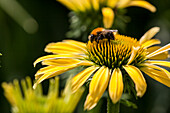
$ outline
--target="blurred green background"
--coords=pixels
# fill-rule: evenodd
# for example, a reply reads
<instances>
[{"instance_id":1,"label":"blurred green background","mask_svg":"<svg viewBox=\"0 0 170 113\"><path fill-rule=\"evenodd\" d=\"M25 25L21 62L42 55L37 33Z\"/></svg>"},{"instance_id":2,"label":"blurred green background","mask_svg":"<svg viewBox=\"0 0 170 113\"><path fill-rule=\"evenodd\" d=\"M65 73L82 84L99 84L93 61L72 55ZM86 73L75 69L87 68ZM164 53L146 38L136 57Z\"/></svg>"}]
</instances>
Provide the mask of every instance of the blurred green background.
<instances>
[{"instance_id":1,"label":"blurred green background","mask_svg":"<svg viewBox=\"0 0 170 113\"><path fill-rule=\"evenodd\" d=\"M34 75L41 66L40 64L35 68L33 67L33 63L37 58L46 54L44 51L45 46L49 43L59 41L66 39L65 33L69 30L69 20L68 16L69 10L54 0L16 0L37 22L39 26L38 31L33 34L30 34L24 31L22 27L19 26L13 18L6 13L1 6L3 4L0 4L0 53L4 54L0 58L1 65L0 72L0 84L4 81L10 82L14 79L21 79L26 76L30 76L34 81ZM147 0L158 8L156 13L152 13L145 9L141 8L131 7L127 8L127 13L126 15L131 17L131 21L127 24L126 31L119 33L126 35L138 38L138 39L149 29L154 26L158 26L162 29L155 37L161 40L163 45L170 43L170 0ZM149 77L145 75L147 82L148 86L147 91L143 98L137 100L138 109L131 109L121 105L121 113L170 113L170 88L167 87L157 82ZM10 112L10 106L9 104L3 95L3 91L0 86L0 112L5 113ZM81 113L83 109L83 102L85 98L85 94L81 103L77 108L75 112ZM48 80L43 82L44 88L45 87ZM104 105L106 103L103 98ZM15 7L13 10L15 11Z\"/></svg>"}]
</instances>

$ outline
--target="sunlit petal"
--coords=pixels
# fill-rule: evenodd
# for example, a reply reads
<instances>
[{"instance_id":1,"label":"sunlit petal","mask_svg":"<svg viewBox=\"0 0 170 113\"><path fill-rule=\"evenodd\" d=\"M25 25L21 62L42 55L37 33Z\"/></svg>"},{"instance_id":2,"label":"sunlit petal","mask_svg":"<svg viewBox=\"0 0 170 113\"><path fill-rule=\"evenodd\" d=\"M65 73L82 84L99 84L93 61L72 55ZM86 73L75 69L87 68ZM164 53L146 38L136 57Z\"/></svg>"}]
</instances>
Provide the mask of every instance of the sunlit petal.
<instances>
[{"instance_id":1,"label":"sunlit petal","mask_svg":"<svg viewBox=\"0 0 170 113\"><path fill-rule=\"evenodd\" d=\"M142 44L149 40L154 36L160 31L160 28L158 27L154 27L152 28L145 33L141 38L139 41L141 45Z\"/></svg>"},{"instance_id":2,"label":"sunlit petal","mask_svg":"<svg viewBox=\"0 0 170 113\"><path fill-rule=\"evenodd\" d=\"M151 57L149 59L162 60L169 58L168 57L168 51L166 51L164 52L159 54ZM148 54L149 54L161 48L161 46L154 46L147 49Z\"/></svg>"},{"instance_id":3,"label":"sunlit petal","mask_svg":"<svg viewBox=\"0 0 170 113\"><path fill-rule=\"evenodd\" d=\"M61 58L63 59L55 59L49 60L45 60L41 63L44 65L48 65L59 66L64 67L62 66L67 66L75 64L79 64L81 61L82 60L68 58L64 59L66 58Z\"/></svg>"},{"instance_id":4,"label":"sunlit petal","mask_svg":"<svg viewBox=\"0 0 170 113\"><path fill-rule=\"evenodd\" d=\"M168 61L163 61L153 60L149 60L145 62L148 63L149 63L158 65L168 67L170 67L170 62Z\"/></svg>"},{"instance_id":5,"label":"sunlit petal","mask_svg":"<svg viewBox=\"0 0 170 113\"><path fill-rule=\"evenodd\" d=\"M111 28L114 21L114 13L112 9L110 8L102 8L103 19L104 27L107 28Z\"/></svg>"},{"instance_id":6,"label":"sunlit petal","mask_svg":"<svg viewBox=\"0 0 170 113\"><path fill-rule=\"evenodd\" d=\"M84 104L85 109L89 110L93 108L94 106L95 108L95 106L103 94L107 87L109 80L110 77L109 70L107 67L103 66L94 74L94 75L90 83L89 89L89 93L86 99L85 106Z\"/></svg>"},{"instance_id":7,"label":"sunlit petal","mask_svg":"<svg viewBox=\"0 0 170 113\"><path fill-rule=\"evenodd\" d=\"M147 85L143 76L140 70L134 66L128 65L124 66L123 67L129 75L134 82L135 83L135 87L137 92L137 96L142 97L144 94L146 90L147 86Z\"/></svg>"},{"instance_id":8,"label":"sunlit petal","mask_svg":"<svg viewBox=\"0 0 170 113\"><path fill-rule=\"evenodd\" d=\"M74 11L78 11L77 7L75 7L73 3L68 0L56 0L59 2L63 4L69 9Z\"/></svg>"},{"instance_id":9,"label":"sunlit petal","mask_svg":"<svg viewBox=\"0 0 170 113\"><path fill-rule=\"evenodd\" d=\"M72 88L73 92L77 91L77 89L81 87L86 81L96 70L96 69L100 68L98 67L92 66L82 71L75 76L73 77L72 82Z\"/></svg>"},{"instance_id":10,"label":"sunlit petal","mask_svg":"<svg viewBox=\"0 0 170 113\"><path fill-rule=\"evenodd\" d=\"M123 8L127 7L127 6L131 0L119 0L117 4L118 9L119 8Z\"/></svg>"},{"instance_id":11,"label":"sunlit petal","mask_svg":"<svg viewBox=\"0 0 170 113\"><path fill-rule=\"evenodd\" d=\"M118 67L117 69L115 68L111 76L111 79L109 85L109 94L113 103L115 103L119 101L122 95L123 91L123 80L121 71Z\"/></svg>"},{"instance_id":12,"label":"sunlit petal","mask_svg":"<svg viewBox=\"0 0 170 113\"><path fill-rule=\"evenodd\" d=\"M35 89L38 84L40 83L44 80L58 75L63 73L67 71L77 67L79 65L71 65L73 66L63 67L51 67L51 69L47 69L43 70L40 69L36 74L35 77L36 75L36 79L38 79L34 85L33 88Z\"/></svg>"},{"instance_id":13,"label":"sunlit petal","mask_svg":"<svg viewBox=\"0 0 170 113\"><path fill-rule=\"evenodd\" d=\"M164 71L159 71L151 68L145 67L140 68L141 70L152 78L165 85L169 87L170 87L170 80L166 75L165 77L165 73L162 72Z\"/></svg>"},{"instance_id":14,"label":"sunlit petal","mask_svg":"<svg viewBox=\"0 0 170 113\"><path fill-rule=\"evenodd\" d=\"M45 50L46 52L50 52L58 54L63 54L65 51L66 54L70 53L79 54L84 54L86 51L87 53L86 49L81 47L74 44L62 42L58 42L56 43L51 43L46 46Z\"/></svg>"},{"instance_id":15,"label":"sunlit petal","mask_svg":"<svg viewBox=\"0 0 170 113\"><path fill-rule=\"evenodd\" d=\"M150 10L152 12L156 12L156 7L149 3L149 2L141 0L136 0L129 2L129 3L127 7L132 6L136 6L144 8Z\"/></svg>"},{"instance_id":16,"label":"sunlit petal","mask_svg":"<svg viewBox=\"0 0 170 113\"><path fill-rule=\"evenodd\" d=\"M170 43L166 45L155 51L146 56L148 58L155 56L162 53L170 50Z\"/></svg>"},{"instance_id":17,"label":"sunlit petal","mask_svg":"<svg viewBox=\"0 0 170 113\"><path fill-rule=\"evenodd\" d=\"M146 67L154 69L160 71L162 71L166 74L164 74L161 76L165 76L169 78L170 80L170 72L165 69L158 66L152 64L144 63L143 65Z\"/></svg>"},{"instance_id":18,"label":"sunlit petal","mask_svg":"<svg viewBox=\"0 0 170 113\"><path fill-rule=\"evenodd\" d=\"M139 50L140 47L133 47L132 53L129 59L127 64L130 64L134 59L136 55L138 50Z\"/></svg>"},{"instance_id":19,"label":"sunlit petal","mask_svg":"<svg viewBox=\"0 0 170 113\"><path fill-rule=\"evenodd\" d=\"M156 44L160 44L161 43L160 40L156 39L152 39L148 41L147 41L141 45L143 46L141 47L147 48L151 46Z\"/></svg>"},{"instance_id":20,"label":"sunlit petal","mask_svg":"<svg viewBox=\"0 0 170 113\"><path fill-rule=\"evenodd\" d=\"M83 49L86 48L86 43L81 42L73 40L63 40L63 42L68 43L81 48Z\"/></svg>"},{"instance_id":21,"label":"sunlit petal","mask_svg":"<svg viewBox=\"0 0 170 113\"><path fill-rule=\"evenodd\" d=\"M58 55L49 55L38 58L33 64L34 64L34 68L35 67L37 63L47 60L57 59L64 58L82 58L82 56L80 55L64 54L60 54Z\"/></svg>"},{"instance_id":22,"label":"sunlit petal","mask_svg":"<svg viewBox=\"0 0 170 113\"><path fill-rule=\"evenodd\" d=\"M83 5L81 0L70 0L68 1L72 2L73 5L74 3L74 7L78 8L80 12L81 11L83 12L86 11L86 9L84 5L84 3Z\"/></svg>"}]
</instances>

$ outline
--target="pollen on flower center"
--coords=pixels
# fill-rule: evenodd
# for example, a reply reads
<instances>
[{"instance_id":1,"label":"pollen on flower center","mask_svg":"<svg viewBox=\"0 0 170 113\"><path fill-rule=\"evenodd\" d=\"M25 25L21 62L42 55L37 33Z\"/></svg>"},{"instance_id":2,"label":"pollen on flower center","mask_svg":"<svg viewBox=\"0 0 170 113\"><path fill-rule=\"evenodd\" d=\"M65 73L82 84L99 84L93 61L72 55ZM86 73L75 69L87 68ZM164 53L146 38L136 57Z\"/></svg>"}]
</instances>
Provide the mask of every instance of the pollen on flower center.
<instances>
[{"instance_id":1,"label":"pollen on flower center","mask_svg":"<svg viewBox=\"0 0 170 113\"><path fill-rule=\"evenodd\" d=\"M132 48L135 47L139 46L140 47L134 59L131 63L132 64L134 63L135 65L140 63L144 61L145 59L146 53L145 49L142 48L137 40L133 38L117 34L116 36L115 34L115 39L107 39L107 37L103 39L96 41L88 41L87 46L88 55L87 53L88 58L87 59L93 62L98 65L102 66L104 65L110 68L120 67L127 64L130 57L132 53Z\"/></svg>"}]
</instances>

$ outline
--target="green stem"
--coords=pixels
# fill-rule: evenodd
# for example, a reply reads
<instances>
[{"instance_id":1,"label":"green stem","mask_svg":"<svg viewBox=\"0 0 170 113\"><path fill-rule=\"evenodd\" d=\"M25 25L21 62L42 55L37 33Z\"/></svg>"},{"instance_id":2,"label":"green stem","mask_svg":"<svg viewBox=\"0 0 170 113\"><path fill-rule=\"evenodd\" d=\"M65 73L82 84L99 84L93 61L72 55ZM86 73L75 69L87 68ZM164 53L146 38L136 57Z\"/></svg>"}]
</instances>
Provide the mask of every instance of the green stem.
<instances>
[{"instance_id":1,"label":"green stem","mask_svg":"<svg viewBox=\"0 0 170 113\"><path fill-rule=\"evenodd\" d=\"M120 110L120 102L118 102L115 104L112 103L112 101L108 95L107 102L107 113L119 113L120 112L119 108Z\"/></svg>"}]
</instances>

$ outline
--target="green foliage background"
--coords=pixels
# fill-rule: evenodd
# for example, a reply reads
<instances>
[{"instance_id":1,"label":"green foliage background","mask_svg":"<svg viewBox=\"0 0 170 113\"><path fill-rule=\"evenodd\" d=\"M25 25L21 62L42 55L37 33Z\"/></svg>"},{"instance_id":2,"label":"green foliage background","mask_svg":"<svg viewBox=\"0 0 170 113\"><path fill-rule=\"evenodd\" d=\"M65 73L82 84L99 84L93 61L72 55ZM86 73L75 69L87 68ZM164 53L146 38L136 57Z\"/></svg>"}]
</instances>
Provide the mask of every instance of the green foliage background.
<instances>
[{"instance_id":1,"label":"green foliage background","mask_svg":"<svg viewBox=\"0 0 170 113\"><path fill-rule=\"evenodd\" d=\"M38 65L35 69L33 66L33 62L39 57L45 55L44 48L48 43L53 42L60 41L66 38L65 34L69 29L69 20L68 16L69 10L54 0L17 0L37 21L39 25L39 30L34 34L28 34L9 16L0 8L0 53L4 54L0 58L1 64L0 73L0 84L4 81L9 82L16 78L21 79L26 76L30 76L33 81L35 72L42 66ZM155 36L162 41L162 45L168 44L170 41L170 0L147 0L158 8L156 13L152 13L145 9L133 7L127 8L127 13L126 15L131 17L131 21L127 25L126 30L119 33L122 34L138 38L138 39L149 29L154 26L162 27L160 33ZM145 76L148 86L147 91L143 98L137 100L138 109L132 109L122 106L121 107L121 113L170 113L170 89L167 87L146 76ZM2 113L6 113L10 112L10 106L9 104L3 95L3 91L0 87L0 109ZM77 108L75 112L79 113L83 112L83 105L86 95L84 94L83 98ZM42 83L45 89L47 90L48 79ZM100 112L103 112L103 109L106 109L106 105L104 105ZM101 101L106 104L106 100L102 99ZM95 108L94 112L99 112L97 108ZM101 108L99 104L98 108Z\"/></svg>"}]
</instances>

